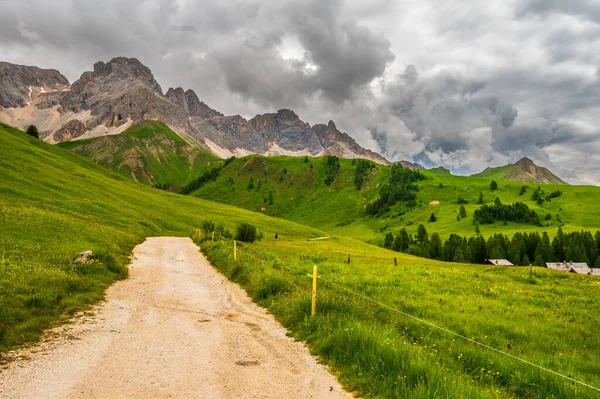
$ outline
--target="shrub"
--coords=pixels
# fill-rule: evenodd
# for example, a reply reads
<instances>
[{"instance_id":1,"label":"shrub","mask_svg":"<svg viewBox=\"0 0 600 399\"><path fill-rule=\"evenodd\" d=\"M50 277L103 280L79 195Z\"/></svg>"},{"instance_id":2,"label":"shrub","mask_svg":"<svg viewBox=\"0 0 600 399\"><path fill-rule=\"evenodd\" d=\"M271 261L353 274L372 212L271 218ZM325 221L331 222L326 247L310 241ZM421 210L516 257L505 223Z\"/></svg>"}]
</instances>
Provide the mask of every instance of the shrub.
<instances>
[{"instance_id":1,"label":"shrub","mask_svg":"<svg viewBox=\"0 0 600 399\"><path fill-rule=\"evenodd\" d=\"M457 204L469 204L469 201L465 199L461 196L459 195L457 198Z\"/></svg>"},{"instance_id":2,"label":"shrub","mask_svg":"<svg viewBox=\"0 0 600 399\"><path fill-rule=\"evenodd\" d=\"M493 180L490 184L490 189L491 191L495 191L498 187L498 184L494 181Z\"/></svg>"},{"instance_id":3,"label":"shrub","mask_svg":"<svg viewBox=\"0 0 600 399\"><path fill-rule=\"evenodd\" d=\"M241 223L237 229L236 240L244 242L252 243L258 239L258 235L256 227L250 224L246 223Z\"/></svg>"},{"instance_id":4,"label":"shrub","mask_svg":"<svg viewBox=\"0 0 600 399\"><path fill-rule=\"evenodd\" d=\"M211 234L216 228L216 226L214 222L209 220L203 220L201 224L201 230L206 234Z\"/></svg>"},{"instance_id":5,"label":"shrub","mask_svg":"<svg viewBox=\"0 0 600 399\"><path fill-rule=\"evenodd\" d=\"M230 239L234 237L233 236L230 231L225 228L223 224L218 224L215 228L215 235L226 239Z\"/></svg>"},{"instance_id":6,"label":"shrub","mask_svg":"<svg viewBox=\"0 0 600 399\"><path fill-rule=\"evenodd\" d=\"M39 139L39 133L38 128L34 125L32 124L27 128L26 133L27 134L32 137Z\"/></svg>"}]
</instances>

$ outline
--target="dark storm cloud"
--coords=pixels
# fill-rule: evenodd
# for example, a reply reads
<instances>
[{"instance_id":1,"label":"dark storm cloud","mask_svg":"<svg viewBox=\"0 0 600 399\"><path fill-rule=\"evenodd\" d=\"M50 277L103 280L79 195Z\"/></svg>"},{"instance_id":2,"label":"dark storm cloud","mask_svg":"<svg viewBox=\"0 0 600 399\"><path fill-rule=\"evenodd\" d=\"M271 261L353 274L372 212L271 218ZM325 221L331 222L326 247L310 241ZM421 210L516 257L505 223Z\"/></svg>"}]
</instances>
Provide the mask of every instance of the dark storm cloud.
<instances>
[{"instance_id":1,"label":"dark storm cloud","mask_svg":"<svg viewBox=\"0 0 600 399\"><path fill-rule=\"evenodd\" d=\"M390 42L385 37L359 25L354 21L342 19L339 14L342 3L338 1L326 2L315 1L306 3L287 3L276 8L264 10L257 16L263 28L259 30L252 30L246 40L213 50L208 55L222 70L228 88L234 92L272 106L283 103L300 104L310 95L321 94L335 102L342 102L350 98L355 90L363 88L376 78L383 74L387 66L395 58L390 51ZM298 59L283 59L279 47L286 36L296 39L301 46L303 54Z\"/></svg>"},{"instance_id":2,"label":"dark storm cloud","mask_svg":"<svg viewBox=\"0 0 600 399\"><path fill-rule=\"evenodd\" d=\"M137 2L114 0L57 0L51 2L4 0L0 17L0 53L6 61L59 69L72 81L99 60L106 61L116 56L136 57L152 69L165 91L170 85L194 89L202 100L225 113L248 115L290 107L311 124L334 119L338 127L354 136L360 144L375 149L394 160L406 159L444 165L464 174L529 156L575 181L600 183L600 128L600 3L592 1L518 0L513 3L470 3L460 0L411 2L398 0L266 1L251 0L227 1L146 0Z\"/></svg>"},{"instance_id":3,"label":"dark storm cloud","mask_svg":"<svg viewBox=\"0 0 600 399\"><path fill-rule=\"evenodd\" d=\"M401 119L410 131L417 133L419 139L426 140L428 149L440 149L445 152L453 152L465 147L469 131L486 126L490 126L493 132L503 131L511 127L515 121L518 111L508 104L495 97L482 95L481 92L485 85L482 81L461 77L460 75L443 72L429 78L419 78L418 72L414 66L410 66L392 82L384 88L384 98L381 104L385 108L382 112L389 112Z\"/></svg>"}]
</instances>

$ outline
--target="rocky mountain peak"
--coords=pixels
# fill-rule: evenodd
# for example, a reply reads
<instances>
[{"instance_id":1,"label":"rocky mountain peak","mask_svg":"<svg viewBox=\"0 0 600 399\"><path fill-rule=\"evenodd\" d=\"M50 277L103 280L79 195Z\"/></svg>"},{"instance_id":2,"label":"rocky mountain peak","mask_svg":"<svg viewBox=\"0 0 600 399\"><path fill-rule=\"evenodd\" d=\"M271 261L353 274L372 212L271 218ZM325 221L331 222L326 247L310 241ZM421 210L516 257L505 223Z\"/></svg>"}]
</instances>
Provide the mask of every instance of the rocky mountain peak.
<instances>
[{"instance_id":1,"label":"rocky mountain peak","mask_svg":"<svg viewBox=\"0 0 600 399\"><path fill-rule=\"evenodd\" d=\"M187 114L191 117L199 117L203 119L210 119L216 117L221 117L224 115L211 108L199 99L195 92L192 89L185 91L180 87L176 88L170 88L165 95L166 98L174 104L184 109Z\"/></svg>"},{"instance_id":2,"label":"rocky mountain peak","mask_svg":"<svg viewBox=\"0 0 600 399\"><path fill-rule=\"evenodd\" d=\"M166 98L174 104L179 106L183 108L189 115L189 110L187 97L184 91L181 87L176 88L169 88L165 96Z\"/></svg>"},{"instance_id":3,"label":"rocky mountain peak","mask_svg":"<svg viewBox=\"0 0 600 399\"><path fill-rule=\"evenodd\" d=\"M205 119L210 119L216 117L223 117L223 114L213 109L206 104L202 101L200 101L197 95L193 90L190 89L185 92L189 112L190 116L196 116Z\"/></svg>"},{"instance_id":4,"label":"rocky mountain peak","mask_svg":"<svg viewBox=\"0 0 600 399\"><path fill-rule=\"evenodd\" d=\"M299 116L293 111L288 109L281 109L277 111L276 118L282 121L289 121L291 122L299 120Z\"/></svg>"},{"instance_id":5,"label":"rocky mountain peak","mask_svg":"<svg viewBox=\"0 0 600 399\"><path fill-rule=\"evenodd\" d=\"M69 81L59 71L52 69L42 69L37 67L31 66L18 65L5 62L0 62L0 107L9 108L16 108L23 107L30 103L36 95L42 92L46 92L63 90L69 88Z\"/></svg>"},{"instance_id":6,"label":"rocky mountain peak","mask_svg":"<svg viewBox=\"0 0 600 399\"><path fill-rule=\"evenodd\" d=\"M410 162L410 161L403 160L401 161L395 162L407 168L417 170L421 170L425 169L423 166L417 163Z\"/></svg>"},{"instance_id":7,"label":"rocky mountain peak","mask_svg":"<svg viewBox=\"0 0 600 399\"><path fill-rule=\"evenodd\" d=\"M521 158L516 164L521 166L524 167L529 167L536 166L532 160L526 157Z\"/></svg>"},{"instance_id":8,"label":"rocky mountain peak","mask_svg":"<svg viewBox=\"0 0 600 399\"><path fill-rule=\"evenodd\" d=\"M521 181L530 183L553 184L567 184L545 167L541 167L535 164L531 159L524 157L515 163L504 166L492 168L489 167L474 176L485 177L491 177L499 179Z\"/></svg>"},{"instance_id":9,"label":"rocky mountain peak","mask_svg":"<svg viewBox=\"0 0 600 399\"><path fill-rule=\"evenodd\" d=\"M24 128L27 124L34 123L39 127L45 140L55 142L120 133L132 125L148 120L159 120L178 133L190 136L204 144L216 154L223 157L251 154L304 156L309 154L315 156L328 154L351 158L367 158L383 164L389 163L382 156L363 148L345 133L339 131L332 120L326 125L311 125L303 120L291 109L280 109L274 113L266 113L247 120L239 115L225 116L201 101L193 90L185 90L181 87L169 88L165 95L150 69L135 58L118 57L106 62L96 62L91 71L84 72L78 80L68 87L68 81L55 71L59 76L55 80L67 86L65 90L46 93L30 105L34 108L25 118L14 112L4 112L0 107L0 121ZM19 86L20 104L30 102L31 94L25 82ZM6 85L15 71L3 72L0 66L0 85ZM0 98L0 103L15 103ZM5 95L6 90L0 90L0 95Z\"/></svg>"},{"instance_id":10,"label":"rocky mountain peak","mask_svg":"<svg viewBox=\"0 0 600 399\"><path fill-rule=\"evenodd\" d=\"M94 64L92 72L84 72L79 80L72 85L77 89L82 85L94 80L101 80L107 82L115 82L119 81L121 84L125 82L132 82L139 81L145 84L158 94L163 95L162 89L154 77L151 70L135 58L117 57L106 63L100 61Z\"/></svg>"}]
</instances>

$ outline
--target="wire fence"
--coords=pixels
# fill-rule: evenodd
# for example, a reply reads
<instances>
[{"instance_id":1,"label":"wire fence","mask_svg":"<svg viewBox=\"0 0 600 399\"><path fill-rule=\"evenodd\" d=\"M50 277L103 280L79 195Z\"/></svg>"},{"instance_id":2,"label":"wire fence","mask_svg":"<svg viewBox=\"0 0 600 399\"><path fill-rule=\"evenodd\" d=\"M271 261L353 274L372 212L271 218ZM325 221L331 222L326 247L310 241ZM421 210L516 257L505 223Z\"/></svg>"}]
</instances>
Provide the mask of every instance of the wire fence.
<instances>
[{"instance_id":1,"label":"wire fence","mask_svg":"<svg viewBox=\"0 0 600 399\"><path fill-rule=\"evenodd\" d=\"M438 330L459 338L476 345L530 366L554 375L600 393L600 388L594 386L537 364L521 358L478 341L431 322L408 313L394 307L381 302L355 291L333 281L327 279L317 274L316 278L340 290L352 295L360 298L396 313ZM301 271L287 268L279 264L273 269L285 271L298 277L304 276L313 278L314 274L310 274ZM314 305L314 295L313 297L313 307Z\"/></svg>"}]
</instances>

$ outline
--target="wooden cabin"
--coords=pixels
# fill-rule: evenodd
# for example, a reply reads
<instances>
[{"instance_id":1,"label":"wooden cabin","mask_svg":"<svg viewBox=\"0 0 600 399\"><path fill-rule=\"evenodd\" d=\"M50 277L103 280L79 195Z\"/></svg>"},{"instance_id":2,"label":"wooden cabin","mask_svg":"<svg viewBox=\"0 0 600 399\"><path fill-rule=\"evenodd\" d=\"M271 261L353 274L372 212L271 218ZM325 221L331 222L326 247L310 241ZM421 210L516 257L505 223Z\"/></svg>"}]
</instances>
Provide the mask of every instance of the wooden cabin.
<instances>
[{"instance_id":1,"label":"wooden cabin","mask_svg":"<svg viewBox=\"0 0 600 399\"><path fill-rule=\"evenodd\" d=\"M488 259L483 263L487 265L507 266L514 266L511 262L506 259Z\"/></svg>"}]
</instances>

